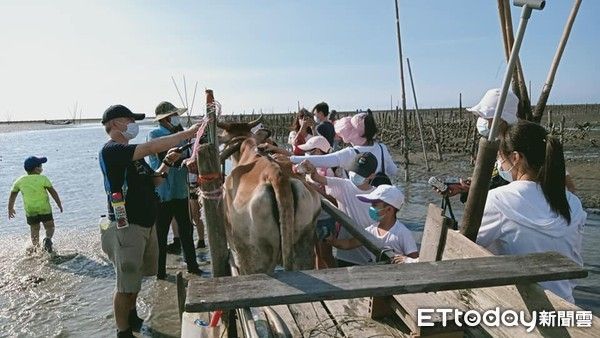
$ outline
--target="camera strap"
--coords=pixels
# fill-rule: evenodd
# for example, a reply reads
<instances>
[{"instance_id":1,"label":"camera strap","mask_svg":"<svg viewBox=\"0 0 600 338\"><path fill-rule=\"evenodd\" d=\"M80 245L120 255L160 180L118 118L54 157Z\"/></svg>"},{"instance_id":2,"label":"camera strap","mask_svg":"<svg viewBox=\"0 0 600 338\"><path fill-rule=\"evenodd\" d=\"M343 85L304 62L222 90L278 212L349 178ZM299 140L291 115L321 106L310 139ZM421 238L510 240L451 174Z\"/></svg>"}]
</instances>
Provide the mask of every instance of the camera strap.
<instances>
[{"instance_id":1,"label":"camera strap","mask_svg":"<svg viewBox=\"0 0 600 338\"><path fill-rule=\"evenodd\" d=\"M446 212L447 210L450 216L452 228L454 230L458 230L458 223L455 218L451 205L449 196L446 193L442 199L442 203L441 207L443 211L441 215L445 217Z\"/></svg>"}]
</instances>

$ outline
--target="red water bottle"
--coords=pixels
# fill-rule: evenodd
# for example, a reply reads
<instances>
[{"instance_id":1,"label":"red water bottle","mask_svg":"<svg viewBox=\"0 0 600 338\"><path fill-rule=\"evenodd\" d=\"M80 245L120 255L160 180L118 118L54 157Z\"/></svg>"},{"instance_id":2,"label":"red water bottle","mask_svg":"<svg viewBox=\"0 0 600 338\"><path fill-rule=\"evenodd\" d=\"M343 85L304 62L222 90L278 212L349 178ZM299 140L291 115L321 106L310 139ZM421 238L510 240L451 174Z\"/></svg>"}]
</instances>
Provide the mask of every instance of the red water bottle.
<instances>
[{"instance_id":1,"label":"red water bottle","mask_svg":"<svg viewBox=\"0 0 600 338\"><path fill-rule=\"evenodd\" d=\"M128 227L128 223L125 205L125 201L121 192L116 192L111 195L111 203L113 210L116 223L116 229L120 229Z\"/></svg>"}]
</instances>

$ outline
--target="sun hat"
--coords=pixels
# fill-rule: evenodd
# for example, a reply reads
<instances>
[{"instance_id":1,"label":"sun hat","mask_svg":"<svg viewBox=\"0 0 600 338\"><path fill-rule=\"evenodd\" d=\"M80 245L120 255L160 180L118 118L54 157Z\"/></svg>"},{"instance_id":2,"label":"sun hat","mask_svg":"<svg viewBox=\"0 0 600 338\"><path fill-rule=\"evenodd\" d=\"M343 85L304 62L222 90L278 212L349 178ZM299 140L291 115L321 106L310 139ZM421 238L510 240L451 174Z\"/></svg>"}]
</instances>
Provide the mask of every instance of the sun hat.
<instances>
[{"instance_id":1,"label":"sun hat","mask_svg":"<svg viewBox=\"0 0 600 338\"><path fill-rule=\"evenodd\" d=\"M45 157L41 157L31 156L24 160L24 169L29 172L30 171L39 166L42 164L47 162L47 158Z\"/></svg>"},{"instance_id":2,"label":"sun hat","mask_svg":"<svg viewBox=\"0 0 600 338\"><path fill-rule=\"evenodd\" d=\"M307 142L303 144L298 146L298 148L304 151L309 151L315 149L319 149L325 153L329 152L329 151L331 147L329 143L325 137L319 135L311 137Z\"/></svg>"},{"instance_id":3,"label":"sun hat","mask_svg":"<svg viewBox=\"0 0 600 338\"><path fill-rule=\"evenodd\" d=\"M162 101L164 102L159 103L155 110L156 117L154 119L155 122L172 115L176 114L181 115L186 112L187 112L188 108L179 108L175 107L172 103L166 101Z\"/></svg>"},{"instance_id":4,"label":"sun hat","mask_svg":"<svg viewBox=\"0 0 600 338\"><path fill-rule=\"evenodd\" d=\"M344 143L350 143L353 145L362 145L366 142L366 138L363 137L365 131L364 120L368 113L360 113L350 117L344 117L335 121L334 126L336 134L340 136Z\"/></svg>"},{"instance_id":5,"label":"sun hat","mask_svg":"<svg viewBox=\"0 0 600 338\"><path fill-rule=\"evenodd\" d=\"M357 197L360 201L370 203L377 201L381 201L390 205L399 210L404 203L404 196L402 192L396 186L383 184L378 186L375 190L368 194L358 194Z\"/></svg>"},{"instance_id":6,"label":"sun hat","mask_svg":"<svg viewBox=\"0 0 600 338\"><path fill-rule=\"evenodd\" d=\"M485 119L491 119L494 117L495 111L500 95L501 89L495 88L487 91L478 104L470 108L467 108L467 110ZM510 91L508 91L505 103L502 111L501 118L509 124L513 124L517 122L517 113L519 101L516 95Z\"/></svg>"}]
</instances>

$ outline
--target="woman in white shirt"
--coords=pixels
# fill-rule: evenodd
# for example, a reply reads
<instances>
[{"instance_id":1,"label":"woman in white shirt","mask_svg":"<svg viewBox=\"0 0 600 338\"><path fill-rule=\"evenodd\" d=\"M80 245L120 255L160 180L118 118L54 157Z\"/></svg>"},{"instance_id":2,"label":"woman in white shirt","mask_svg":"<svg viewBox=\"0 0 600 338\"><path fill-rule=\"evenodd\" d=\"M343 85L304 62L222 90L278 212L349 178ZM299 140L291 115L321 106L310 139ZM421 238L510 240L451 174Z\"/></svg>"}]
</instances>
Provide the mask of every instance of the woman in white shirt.
<instances>
[{"instance_id":1,"label":"woman in white shirt","mask_svg":"<svg viewBox=\"0 0 600 338\"><path fill-rule=\"evenodd\" d=\"M497 166L500 176L511 183L491 190L488 195L477 242L495 254L521 254L554 251L562 254L583 266L583 260L581 255L583 230L587 215L583 210L580 200L565 188L565 164L562 146L558 140L550 135L540 125L525 121L521 121L507 129L499 136L500 140ZM576 282L569 280L542 282L541 286L574 303L572 292Z\"/></svg>"},{"instance_id":2,"label":"woman in white shirt","mask_svg":"<svg viewBox=\"0 0 600 338\"><path fill-rule=\"evenodd\" d=\"M372 114L369 109L369 113L360 113L350 117L345 117L336 121L334 126L337 135L341 137L344 143L349 143L353 147L348 147L327 155L317 156L290 156L291 163L297 164L307 159L317 167L327 167L329 168L340 167L348 171L357 153L363 153L370 152L377 158L378 164L376 172L382 172L385 167L385 174L391 177L396 176L398 172L398 168L394 162L388 149L384 144L374 141L374 137L378 131Z\"/></svg>"}]
</instances>

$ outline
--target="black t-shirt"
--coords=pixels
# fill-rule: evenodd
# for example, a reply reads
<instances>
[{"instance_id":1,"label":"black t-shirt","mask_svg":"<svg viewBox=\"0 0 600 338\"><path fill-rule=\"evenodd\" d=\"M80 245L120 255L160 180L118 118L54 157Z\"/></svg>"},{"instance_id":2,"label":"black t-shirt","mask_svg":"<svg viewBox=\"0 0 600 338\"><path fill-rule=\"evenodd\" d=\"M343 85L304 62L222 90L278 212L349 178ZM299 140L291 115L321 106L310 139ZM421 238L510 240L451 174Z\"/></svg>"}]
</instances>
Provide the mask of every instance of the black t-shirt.
<instances>
[{"instance_id":1,"label":"black t-shirt","mask_svg":"<svg viewBox=\"0 0 600 338\"><path fill-rule=\"evenodd\" d=\"M322 136L326 138L330 145L331 146L333 146L335 133L335 129L333 125L330 121L322 121L316 128L317 133Z\"/></svg>"},{"instance_id":2,"label":"black t-shirt","mask_svg":"<svg viewBox=\"0 0 600 338\"><path fill-rule=\"evenodd\" d=\"M153 181L153 176L154 171L143 159L132 161L132 158L137 145L133 145L121 144L111 140L102 147L101 153L105 166L110 186L111 193L120 192L124 184L125 172L126 176L127 190L125 196L125 203L127 216L129 223L135 224L145 227L151 227L155 221L158 199ZM110 200L110 196L107 196L109 217L114 220L113 212Z\"/></svg>"}]
</instances>

